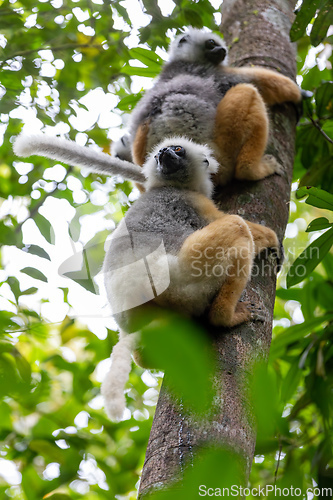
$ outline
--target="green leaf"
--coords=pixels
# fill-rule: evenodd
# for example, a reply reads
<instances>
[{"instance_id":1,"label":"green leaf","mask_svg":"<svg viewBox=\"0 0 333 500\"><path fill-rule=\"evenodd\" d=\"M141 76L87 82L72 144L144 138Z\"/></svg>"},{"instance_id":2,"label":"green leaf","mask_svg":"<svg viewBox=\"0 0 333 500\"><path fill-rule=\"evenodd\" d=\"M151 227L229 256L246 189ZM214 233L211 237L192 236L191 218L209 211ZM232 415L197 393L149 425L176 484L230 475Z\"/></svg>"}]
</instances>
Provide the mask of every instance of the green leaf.
<instances>
[{"instance_id":1,"label":"green leaf","mask_svg":"<svg viewBox=\"0 0 333 500\"><path fill-rule=\"evenodd\" d=\"M127 96L120 100L117 106L118 109L129 112L134 108L141 98L142 97L142 93L137 93L139 94L132 94Z\"/></svg>"},{"instance_id":2,"label":"green leaf","mask_svg":"<svg viewBox=\"0 0 333 500\"><path fill-rule=\"evenodd\" d=\"M21 355L17 349L13 349L12 353L15 358L18 371L21 377L25 383L30 383L31 375L31 367L29 362Z\"/></svg>"},{"instance_id":3,"label":"green leaf","mask_svg":"<svg viewBox=\"0 0 333 500\"><path fill-rule=\"evenodd\" d=\"M210 345L201 329L195 323L168 311L160 319L143 328L142 332L143 356L145 364L164 370L166 374L165 380L172 394L181 399L184 407L188 406L199 413L206 411L211 406L213 394L211 390L211 379L214 362L214 356L210 349Z\"/></svg>"},{"instance_id":4,"label":"green leaf","mask_svg":"<svg viewBox=\"0 0 333 500\"><path fill-rule=\"evenodd\" d=\"M320 86L323 81L332 79L332 75L331 70L327 68L320 70L316 64L311 70L306 69L303 75L302 88L308 90L312 90L315 88Z\"/></svg>"},{"instance_id":5,"label":"green leaf","mask_svg":"<svg viewBox=\"0 0 333 500\"><path fill-rule=\"evenodd\" d=\"M0 429L4 429L11 430L12 426L11 416L12 412L10 406L6 403L3 401L1 402L0 403L0 412L1 416L0 423Z\"/></svg>"},{"instance_id":6,"label":"green leaf","mask_svg":"<svg viewBox=\"0 0 333 500\"><path fill-rule=\"evenodd\" d=\"M333 13L332 0L326 0L320 7L318 14L314 22L310 35L310 39L313 46L318 46L324 39L330 26L333 25Z\"/></svg>"},{"instance_id":7,"label":"green leaf","mask_svg":"<svg viewBox=\"0 0 333 500\"><path fill-rule=\"evenodd\" d=\"M294 262L290 268L287 275L287 288L288 288L297 284L304 280L315 268L321 261L331 248L333 243L333 228L331 228L310 244L299 256Z\"/></svg>"},{"instance_id":8,"label":"green leaf","mask_svg":"<svg viewBox=\"0 0 333 500\"><path fill-rule=\"evenodd\" d=\"M36 245L30 244L32 245L28 245L22 249L23 251L46 259L51 260L49 254L42 248Z\"/></svg>"},{"instance_id":9,"label":"green leaf","mask_svg":"<svg viewBox=\"0 0 333 500\"><path fill-rule=\"evenodd\" d=\"M153 69L159 72L164 61L154 52L150 50L144 48L138 47L134 48L132 48L129 52L130 58L136 59L140 61L144 64L151 69Z\"/></svg>"},{"instance_id":10,"label":"green leaf","mask_svg":"<svg viewBox=\"0 0 333 500\"><path fill-rule=\"evenodd\" d=\"M318 155L318 161L313 161L310 167L299 181L299 188L303 187L312 186L317 186L317 187L329 185L330 174L332 161L332 157L327 157L325 161L322 155Z\"/></svg>"},{"instance_id":11,"label":"green leaf","mask_svg":"<svg viewBox=\"0 0 333 500\"><path fill-rule=\"evenodd\" d=\"M39 289L35 287L31 287L23 291L21 291L21 295L31 295L37 292L38 290Z\"/></svg>"},{"instance_id":12,"label":"green leaf","mask_svg":"<svg viewBox=\"0 0 333 500\"><path fill-rule=\"evenodd\" d=\"M295 392L298 386L302 373L301 369L299 367L299 361L297 357L292 364L287 374L283 380L281 388L281 398L283 402L287 402L291 398Z\"/></svg>"},{"instance_id":13,"label":"green leaf","mask_svg":"<svg viewBox=\"0 0 333 500\"><path fill-rule=\"evenodd\" d=\"M46 282L48 281L45 275L40 271L34 268L30 267L27 267L23 269L22 268L21 272L26 274L31 277L35 279L42 280L40 281Z\"/></svg>"},{"instance_id":14,"label":"green leaf","mask_svg":"<svg viewBox=\"0 0 333 500\"><path fill-rule=\"evenodd\" d=\"M308 232L317 231L325 229L332 227L332 223L329 222L327 218L323 217L322 217L312 220L305 231Z\"/></svg>"},{"instance_id":15,"label":"green leaf","mask_svg":"<svg viewBox=\"0 0 333 500\"><path fill-rule=\"evenodd\" d=\"M297 198L301 198L305 196L308 196L306 203L312 206L333 211L333 195L324 190L314 187L306 187L304 186L297 190L296 194Z\"/></svg>"},{"instance_id":16,"label":"green leaf","mask_svg":"<svg viewBox=\"0 0 333 500\"><path fill-rule=\"evenodd\" d=\"M315 15L316 11L320 4L321 0L304 0L297 14L294 22L291 28L290 35L290 39L294 42L301 38L305 32L306 28L312 19Z\"/></svg>"},{"instance_id":17,"label":"green leaf","mask_svg":"<svg viewBox=\"0 0 333 500\"><path fill-rule=\"evenodd\" d=\"M39 476L33 465L30 464L23 469L22 474L22 485L23 491L27 500L40 500L41 496L43 496L39 494L43 491L43 480Z\"/></svg>"},{"instance_id":18,"label":"green leaf","mask_svg":"<svg viewBox=\"0 0 333 500\"><path fill-rule=\"evenodd\" d=\"M48 500L71 500L72 497L66 494L59 493L55 493L47 496Z\"/></svg>"},{"instance_id":19,"label":"green leaf","mask_svg":"<svg viewBox=\"0 0 333 500\"><path fill-rule=\"evenodd\" d=\"M7 282L11 289L15 297L17 303L19 297L21 294L19 282L17 278L12 276L10 276L9 278L8 276Z\"/></svg>"},{"instance_id":20,"label":"green leaf","mask_svg":"<svg viewBox=\"0 0 333 500\"><path fill-rule=\"evenodd\" d=\"M127 66L123 68L122 68L121 72L124 74L131 76L137 76L154 78L158 75L159 71L160 70L153 70L149 68L136 67L132 66Z\"/></svg>"},{"instance_id":21,"label":"green leaf","mask_svg":"<svg viewBox=\"0 0 333 500\"><path fill-rule=\"evenodd\" d=\"M322 130L327 134L329 138L333 140L333 119L329 120L326 120L324 124L323 125Z\"/></svg>"},{"instance_id":22,"label":"green leaf","mask_svg":"<svg viewBox=\"0 0 333 500\"><path fill-rule=\"evenodd\" d=\"M333 116L333 82L325 82L318 88L315 95L315 99L317 110L317 114L319 118L321 118L329 116Z\"/></svg>"},{"instance_id":23,"label":"green leaf","mask_svg":"<svg viewBox=\"0 0 333 500\"><path fill-rule=\"evenodd\" d=\"M216 443L216 449L212 445L208 447L203 446L200 454L193 453L194 456L190 463L191 466L184 467L184 474L180 482L175 482L167 488L160 488L145 496L145 500L190 500L203 497L210 498L227 497L226 492L232 491L232 498L240 498L239 492L240 490L239 483L242 476L242 459L239 454L229 447L222 448L221 443ZM191 444L185 439L188 439L188 433L183 432L180 426L179 437L179 442L176 446L176 450L179 454L180 468L184 459L181 448L184 439L185 450ZM211 437L211 442L217 441L214 437L215 429ZM211 496L216 487L217 495ZM218 483L216 478L219 478Z\"/></svg>"},{"instance_id":24,"label":"green leaf","mask_svg":"<svg viewBox=\"0 0 333 500\"><path fill-rule=\"evenodd\" d=\"M333 320L333 314L328 314L323 316L312 319L285 329L280 333L273 339L270 351L270 360L273 360L277 358L282 356L285 352L288 345L292 344L302 339L308 334L316 330L321 327L323 323L330 322Z\"/></svg>"},{"instance_id":25,"label":"green leaf","mask_svg":"<svg viewBox=\"0 0 333 500\"><path fill-rule=\"evenodd\" d=\"M50 222L43 216L39 213L38 213L33 218L39 230L44 237L49 243L54 244L55 238L54 231L52 227Z\"/></svg>"}]
</instances>

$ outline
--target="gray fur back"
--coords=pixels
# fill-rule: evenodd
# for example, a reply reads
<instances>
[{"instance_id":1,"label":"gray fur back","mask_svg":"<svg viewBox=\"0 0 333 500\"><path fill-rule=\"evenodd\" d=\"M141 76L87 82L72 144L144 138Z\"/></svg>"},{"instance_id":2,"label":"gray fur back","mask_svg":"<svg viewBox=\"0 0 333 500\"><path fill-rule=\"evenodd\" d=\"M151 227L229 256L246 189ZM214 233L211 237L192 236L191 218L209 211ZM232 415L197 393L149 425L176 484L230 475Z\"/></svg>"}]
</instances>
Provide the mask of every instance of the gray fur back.
<instances>
[{"instance_id":1,"label":"gray fur back","mask_svg":"<svg viewBox=\"0 0 333 500\"><path fill-rule=\"evenodd\" d=\"M131 130L132 137L134 137L139 125L149 119L150 123L147 148L150 150L160 141L171 135L181 135L200 143L210 143L212 139L216 108L221 99L230 88L241 81L239 76L224 73L222 65L217 67L210 64L204 65L179 61L166 64L158 80L152 89L147 91L132 113Z\"/></svg>"}]
</instances>

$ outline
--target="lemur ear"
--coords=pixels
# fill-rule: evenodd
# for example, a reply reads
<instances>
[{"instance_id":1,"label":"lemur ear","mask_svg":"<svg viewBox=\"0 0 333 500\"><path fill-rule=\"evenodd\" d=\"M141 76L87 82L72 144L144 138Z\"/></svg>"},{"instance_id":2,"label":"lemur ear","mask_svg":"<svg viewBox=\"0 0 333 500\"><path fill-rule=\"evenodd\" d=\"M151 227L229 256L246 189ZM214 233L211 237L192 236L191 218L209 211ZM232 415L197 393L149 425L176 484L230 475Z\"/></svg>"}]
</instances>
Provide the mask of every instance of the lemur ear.
<instances>
[{"instance_id":1,"label":"lemur ear","mask_svg":"<svg viewBox=\"0 0 333 500\"><path fill-rule=\"evenodd\" d=\"M205 165L206 163L207 169L208 171L213 174L218 172L219 166L219 165L217 161L211 156L206 156L204 160Z\"/></svg>"}]
</instances>

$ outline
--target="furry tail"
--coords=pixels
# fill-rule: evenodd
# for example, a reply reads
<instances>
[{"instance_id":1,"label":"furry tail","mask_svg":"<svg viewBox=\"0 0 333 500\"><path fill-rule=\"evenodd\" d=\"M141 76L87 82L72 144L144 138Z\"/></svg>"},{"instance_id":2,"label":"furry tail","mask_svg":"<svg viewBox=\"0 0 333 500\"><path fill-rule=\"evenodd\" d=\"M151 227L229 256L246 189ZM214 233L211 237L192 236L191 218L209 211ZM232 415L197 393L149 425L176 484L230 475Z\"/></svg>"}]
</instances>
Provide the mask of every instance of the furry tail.
<instances>
[{"instance_id":1,"label":"furry tail","mask_svg":"<svg viewBox=\"0 0 333 500\"><path fill-rule=\"evenodd\" d=\"M110 419L116 421L120 420L125 409L124 385L128 379L131 368L131 354L136 343L137 339L137 334L126 334L122 332L120 334L120 339L113 349L111 357L112 362L111 367L104 380L101 387L101 393L104 398L105 404L105 409Z\"/></svg>"},{"instance_id":2,"label":"furry tail","mask_svg":"<svg viewBox=\"0 0 333 500\"><path fill-rule=\"evenodd\" d=\"M18 156L23 157L34 155L44 156L57 161L61 161L72 166L88 167L92 170L108 175L119 175L135 182L144 183L146 179L141 168L131 162L116 158L88 147L83 147L72 141L40 134L31 136L19 135L16 139L13 146L14 153Z\"/></svg>"}]
</instances>

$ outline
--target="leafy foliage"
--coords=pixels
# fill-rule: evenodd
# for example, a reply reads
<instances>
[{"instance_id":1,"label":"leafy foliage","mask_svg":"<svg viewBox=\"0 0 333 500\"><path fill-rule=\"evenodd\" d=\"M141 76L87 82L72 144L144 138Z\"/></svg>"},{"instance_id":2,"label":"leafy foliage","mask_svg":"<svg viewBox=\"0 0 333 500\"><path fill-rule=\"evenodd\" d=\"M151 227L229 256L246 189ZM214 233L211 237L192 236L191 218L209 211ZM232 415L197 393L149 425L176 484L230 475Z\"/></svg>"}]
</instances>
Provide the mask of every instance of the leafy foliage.
<instances>
[{"instance_id":1,"label":"leafy foliage","mask_svg":"<svg viewBox=\"0 0 333 500\"><path fill-rule=\"evenodd\" d=\"M133 368L127 388L128 419L114 425L105 416L99 394L100 378L117 335L112 324L97 307L96 296L99 265L104 255L104 241L136 195L128 183L90 175L34 157L34 163L20 162L12 154L12 141L26 121L29 127L64 134L85 144L108 150L113 131L119 128L121 111L130 112L142 95L142 77L154 77L161 69L163 50L168 46L170 31L189 25L216 29L213 6L206 0L175 0L172 13L162 14L162 2L142 0L146 15L133 43L135 18L121 1L41 2L4 0L0 5L0 71L0 132L2 137L0 172L0 236L2 269L0 273L0 441L0 498L38 500L45 497L55 500L76 499L133 498L143 461L161 374ZM300 255L290 269L287 290L283 271L277 295L274 335L268 372L259 371L252 387L258 430L256 457L251 476L251 485L276 484L309 487L314 479L322 487L332 477L332 390L333 386L332 311L333 256L330 251L332 234L333 156L333 88L331 36L325 39L328 27L333 21L330 1L303 1L292 29L292 38L299 41L298 70L302 87L315 93L307 102L298 128L294 178L301 188L293 199L286 241L287 262ZM187 335L189 327L172 319L175 337L184 332L183 362L171 364L170 382L200 414L212 395L204 392L210 378L209 352L200 334L190 350ZM197 495L198 485L220 476L221 470L228 471L230 484L237 475L237 460L220 450L210 450L190 468L184 482L190 499ZM146 330L147 346L157 345L150 353L157 366L166 365L171 341L151 328ZM306 272L301 283L290 278L301 256ZM321 251L310 258L307 248L320 246ZM316 52L316 62L310 67L307 55ZM84 274L81 260L88 263L89 275ZM306 204L299 199L306 194ZM72 271L72 280L65 277ZM177 498L177 489L170 496ZM100 106L96 94L102 98Z\"/></svg>"},{"instance_id":2,"label":"leafy foliage","mask_svg":"<svg viewBox=\"0 0 333 500\"><path fill-rule=\"evenodd\" d=\"M333 12L330 0L303 0L302 4L298 11L290 33L291 41L298 41L305 33L305 31L312 20L314 19L310 36L311 44L315 47L319 45L325 38L329 29L333 22Z\"/></svg>"}]
</instances>

